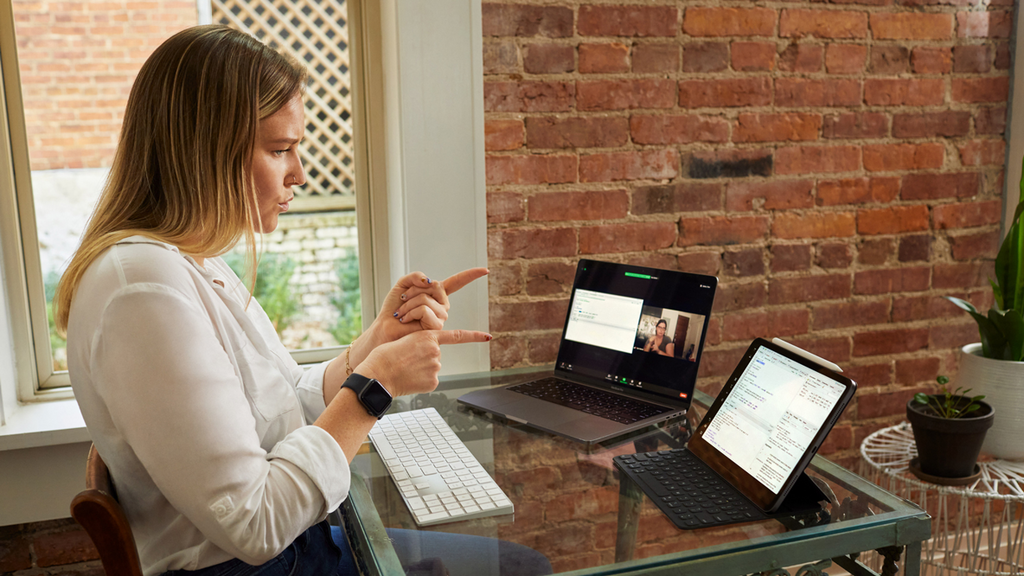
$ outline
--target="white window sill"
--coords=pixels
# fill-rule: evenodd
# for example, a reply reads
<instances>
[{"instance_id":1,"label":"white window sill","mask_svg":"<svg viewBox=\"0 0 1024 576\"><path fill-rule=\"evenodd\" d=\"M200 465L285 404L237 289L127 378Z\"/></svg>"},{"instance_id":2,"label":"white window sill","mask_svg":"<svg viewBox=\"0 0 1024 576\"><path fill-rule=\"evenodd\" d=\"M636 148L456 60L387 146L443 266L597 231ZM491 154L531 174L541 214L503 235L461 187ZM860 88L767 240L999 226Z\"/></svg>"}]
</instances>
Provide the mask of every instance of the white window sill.
<instances>
[{"instance_id":1,"label":"white window sill","mask_svg":"<svg viewBox=\"0 0 1024 576\"><path fill-rule=\"evenodd\" d=\"M6 425L0 427L0 451L42 447L91 441L76 400L70 399L20 404L7 420Z\"/></svg>"}]
</instances>

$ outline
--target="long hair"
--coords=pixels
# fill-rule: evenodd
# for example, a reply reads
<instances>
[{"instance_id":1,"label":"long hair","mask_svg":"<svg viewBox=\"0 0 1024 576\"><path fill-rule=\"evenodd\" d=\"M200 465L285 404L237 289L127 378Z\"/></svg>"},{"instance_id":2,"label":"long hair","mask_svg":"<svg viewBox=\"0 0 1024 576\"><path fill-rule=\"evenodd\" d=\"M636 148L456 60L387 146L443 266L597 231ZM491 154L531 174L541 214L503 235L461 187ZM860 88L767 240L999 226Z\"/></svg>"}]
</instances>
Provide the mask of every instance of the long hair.
<instances>
[{"instance_id":1,"label":"long hair","mask_svg":"<svg viewBox=\"0 0 1024 576\"><path fill-rule=\"evenodd\" d=\"M60 281L54 300L56 327L62 334L66 332L71 303L85 270L107 248L128 236L141 235L176 246L184 253L207 258L226 252L244 236L251 274L255 273L256 234L260 222L256 192L250 169L259 121L273 114L304 89L306 69L247 34L222 26L194 26L174 35L158 47L141 68L129 96L118 145L109 174L80 245Z\"/></svg>"}]
</instances>

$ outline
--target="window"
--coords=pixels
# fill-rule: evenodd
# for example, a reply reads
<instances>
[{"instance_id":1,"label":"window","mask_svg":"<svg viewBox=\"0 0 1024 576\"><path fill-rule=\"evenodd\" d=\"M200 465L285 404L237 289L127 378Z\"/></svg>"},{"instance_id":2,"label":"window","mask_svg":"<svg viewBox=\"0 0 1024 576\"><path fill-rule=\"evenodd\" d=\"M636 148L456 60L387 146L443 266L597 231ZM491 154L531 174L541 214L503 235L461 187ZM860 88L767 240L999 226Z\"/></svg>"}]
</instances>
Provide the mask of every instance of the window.
<instances>
[{"instance_id":1,"label":"window","mask_svg":"<svg viewBox=\"0 0 1024 576\"><path fill-rule=\"evenodd\" d=\"M33 345L38 386L42 390L67 385L65 344L54 328L51 305L55 287L78 243L112 162L127 96L139 67L158 44L178 30L207 20L246 30L306 64L311 80L306 96L307 134L301 150L308 178L288 213L282 216L278 230L264 237L255 291L286 345L311 360L331 357L361 331L362 306L358 255L359 239L355 206L356 173L348 2L309 0L284 4L263 0L216 0L204 7L178 2L160 2L155 9L134 9L129 5L78 3L72 12L51 12L46 4L14 1L12 17L18 53L3 46L5 107L13 149L13 172L18 210L17 221L4 221L5 230L21 229L18 235L8 233L4 241L21 245L29 328ZM242 247L224 257L244 279Z\"/></svg>"}]
</instances>

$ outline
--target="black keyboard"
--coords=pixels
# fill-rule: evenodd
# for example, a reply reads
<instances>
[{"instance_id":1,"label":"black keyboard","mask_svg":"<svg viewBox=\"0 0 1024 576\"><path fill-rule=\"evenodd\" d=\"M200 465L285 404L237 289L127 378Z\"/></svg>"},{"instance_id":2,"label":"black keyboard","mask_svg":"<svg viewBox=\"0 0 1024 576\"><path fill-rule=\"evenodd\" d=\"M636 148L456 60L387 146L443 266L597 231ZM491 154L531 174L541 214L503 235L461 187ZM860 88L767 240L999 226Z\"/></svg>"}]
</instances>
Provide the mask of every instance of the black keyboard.
<instances>
[{"instance_id":1,"label":"black keyboard","mask_svg":"<svg viewBox=\"0 0 1024 576\"><path fill-rule=\"evenodd\" d=\"M668 412L669 408L629 398L601 390L554 378L545 379L512 386L506 390L523 394L625 424L629 424Z\"/></svg>"},{"instance_id":2,"label":"black keyboard","mask_svg":"<svg viewBox=\"0 0 1024 576\"><path fill-rule=\"evenodd\" d=\"M662 510L677 527L684 529L693 529L732 524L770 518L765 513L741 494L730 484L689 451L684 448L617 456L613 460L621 470L637 483L648 497Z\"/></svg>"}]
</instances>

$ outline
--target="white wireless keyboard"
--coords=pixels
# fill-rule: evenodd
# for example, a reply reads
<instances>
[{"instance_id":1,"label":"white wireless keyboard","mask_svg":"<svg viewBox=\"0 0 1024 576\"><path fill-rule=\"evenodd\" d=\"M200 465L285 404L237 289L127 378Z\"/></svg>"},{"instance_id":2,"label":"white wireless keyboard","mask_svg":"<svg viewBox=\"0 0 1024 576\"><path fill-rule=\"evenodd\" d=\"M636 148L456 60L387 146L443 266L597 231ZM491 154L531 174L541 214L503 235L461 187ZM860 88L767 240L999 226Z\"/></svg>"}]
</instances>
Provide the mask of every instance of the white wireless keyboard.
<instances>
[{"instance_id":1,"label":"white wireless keyboard","mask_svg":"<svg viewBox=\"0 0 1024 576\"><path fill-rule=\"evenodd\" d=\"M418 525L423 526L512 513L514 505L433 407L386 415L371 430L369 436Z\"/></svg>"}]
</instances>

